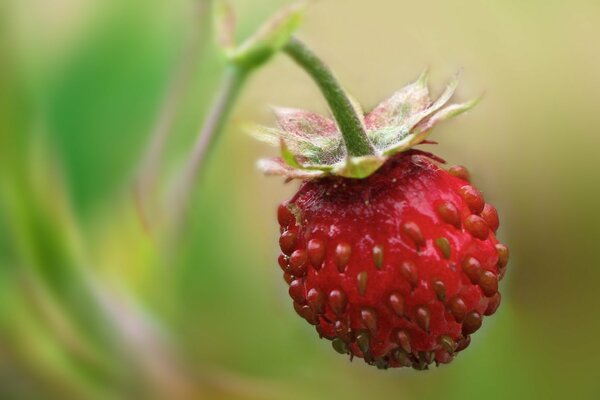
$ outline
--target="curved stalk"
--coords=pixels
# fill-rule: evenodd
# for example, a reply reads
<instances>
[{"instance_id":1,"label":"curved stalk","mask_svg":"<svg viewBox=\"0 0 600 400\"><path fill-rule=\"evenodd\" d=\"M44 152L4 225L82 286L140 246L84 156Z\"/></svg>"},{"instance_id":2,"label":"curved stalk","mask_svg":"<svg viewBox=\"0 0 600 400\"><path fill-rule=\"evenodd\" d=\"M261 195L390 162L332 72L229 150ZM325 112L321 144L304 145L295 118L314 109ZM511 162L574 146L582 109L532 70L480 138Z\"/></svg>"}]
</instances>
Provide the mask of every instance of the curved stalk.
<instances>
[{"instance_id":1,"label":"curved stalk","mask_svg":"<svg viewBox=\"0 0 600 400\"><path fill-rule=\"evenodd\" d=\"M284 51L312 77L319 87L330 107L343 137L349 155L354 156L363 156L375 154L375 150L368 138L360 117L353 106L351 101L327 65L320 59L302 42L296 38L292 38L284 48Z\"/></svg>"},{"instance_id":2,"label":"curved stalk","mask_svg":"<svg viewBox=\"0 0 600 400\"><path fill-rule=\"evenodd\" d=\"M174 213L174 221L176 225L180 221L186 211L192 189L196 180L206 161L207 155L214 144L219 134L225 126L226 122L244 83L248 74L248 70L234 66L230 66L226 71L219 91L208 116L196 140L190 157L182 172L180 179L176 183L174 189L169 200L172 213Z\"/></svg>"}]
</instances>

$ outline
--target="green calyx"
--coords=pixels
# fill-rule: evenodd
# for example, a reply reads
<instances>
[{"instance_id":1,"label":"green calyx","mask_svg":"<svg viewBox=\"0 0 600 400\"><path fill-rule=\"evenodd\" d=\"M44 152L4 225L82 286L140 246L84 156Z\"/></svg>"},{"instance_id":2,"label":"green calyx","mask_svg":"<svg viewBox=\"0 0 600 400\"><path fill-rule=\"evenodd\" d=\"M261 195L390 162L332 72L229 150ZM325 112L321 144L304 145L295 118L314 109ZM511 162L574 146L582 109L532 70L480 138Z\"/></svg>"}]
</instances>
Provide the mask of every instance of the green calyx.
<instances>
[{"instance_id":1,"label":"green calyx","mask_svg":"<svg viewBox=\"0 0 600 400\"><path fill-rule=\"evenodd\" d=\"M336 121L308 111L286 108L275 109L278 128L252 126L249 132L258 139L281 148L281 157L260 160L258 166L265 174L285 176L290 179L308 179L330 175L334 175L352 178L364 178L375 172L389 157L412 148L425 140L434 126L443 121L463 113L476 105L479 99L459 104L448 104L457 87L458 77L454 78L435 101L430 98L428 87L428 73L426 70L415 82L405 87L377 106L367 114L363 113L357 103L352 101L350 96L344 93L354 112L353 118L359 119L355 125L362 127L369 149L361 154L350 150L348 144L358 136L349 136L339 111L326 95Z\"/></svg>"},{"instance_id":2,"label":"green calyx","mask_svg":"<svg viewBox=\"0 0 600 400\"><path fill-rule=\"evenodd\" d=\"M329 175L334 175L352 178L364 178L372 174L391 156L411 148L424 141L435 124L462 113L474 106L477 100L461 104L447 104L456 89L457 79L453 79L436 101L430 99L427 84L428 73L424 72L418 80L404 88L366 114L359 105L341 86L330 69L303 43L292 35L300 25L306 4L301 2L285 8L264 24L256 33L239 45L235 45L235 18L225 0L217 0L214 7L217 36L232 68L243 76L262 65L279 52L283 52L293 59L317 84L331 109L333 120L307 111L285 108L275 109L279 128L252 127L251 132L259 139L280 147L281 157L259 161L259 167L267 174L306 179Z\"/></svg>"}]
</instances>

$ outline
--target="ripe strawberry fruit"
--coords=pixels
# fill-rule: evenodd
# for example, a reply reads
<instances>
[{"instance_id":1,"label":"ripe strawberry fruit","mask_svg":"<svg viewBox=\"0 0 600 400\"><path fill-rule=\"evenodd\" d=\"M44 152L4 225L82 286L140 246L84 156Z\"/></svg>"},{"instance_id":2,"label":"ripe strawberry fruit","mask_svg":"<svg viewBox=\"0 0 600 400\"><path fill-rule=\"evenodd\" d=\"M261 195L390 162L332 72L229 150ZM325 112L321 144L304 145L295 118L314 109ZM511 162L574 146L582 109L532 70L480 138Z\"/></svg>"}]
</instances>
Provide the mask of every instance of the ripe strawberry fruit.
<instances>
[{"instance_id":1,"label":"ripe strawberry fruit","mask_svg":"<svg viewBox=\"0 0 600 400\"><path fill-rule=\"evenodd\" d=\"M470 344L470 336L481 327L484 316L492 315L501 303L498 282L505 273L509 249L495 238L499 223L497 212L470 183L468 171L463 167L453 167L446 171L439 166L441 160L431 154L410 147L422 142L435 123L469 108L472 104L444 106L456 86L453 82L437 102L430 102L424 76L380 105L364 118L364 124L378 154L354 159L346 155L334 122L314 114L296 110L280 110L278 114L280 129L276 134L282 146L282 159L263 161L262 167L267 172L305 180L298 192L278 208L278 220L281 228L279 264L283 270L295 311L316 328L320 336L329 339L337 352L363 358L368 363L381 368L411 366L416 369L427 369L431 363L447 363Z\"/></svg>"}]
</instances>

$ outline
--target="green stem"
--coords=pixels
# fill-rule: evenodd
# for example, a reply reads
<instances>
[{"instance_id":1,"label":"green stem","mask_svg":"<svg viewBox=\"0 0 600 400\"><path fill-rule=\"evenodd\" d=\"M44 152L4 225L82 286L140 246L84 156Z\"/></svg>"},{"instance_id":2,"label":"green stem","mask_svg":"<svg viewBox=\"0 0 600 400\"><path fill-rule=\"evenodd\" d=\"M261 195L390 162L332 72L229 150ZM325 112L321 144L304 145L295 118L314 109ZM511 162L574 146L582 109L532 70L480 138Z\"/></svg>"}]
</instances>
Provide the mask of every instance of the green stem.
<instances>
[{"instance_id":1,"label":"green stem","mask_svg":"<svg viewBox=\"0 0 600 400\"><path fill-rule=\"evenodd\" d=\"M320 88L330 107L343 136L346 147L350 156L363 156L375 154L375 150L368 138L363 125L361 118L357 113L350 99L326 64L313 53L306 45L296 38L292 38L284 48L284 51L312 77Z\"/></svg>"},{"instance_id":2,"label":"green stem","mask_svg":"<svg viewBox=\"0 0 600 400\"><path fill-rule=\"evenodd\" d=\"M191 21L191 31L184 44L183 51L171 75L164 101L158 113L158 117L152 129L149 144L141 161L139 170L135 180L133 190L135 205L143 226L149 231L151 226L155 222L147 217L156 210L155 197L161 164L164 160L167 143L173 133L173 129L179 109L195 72L199 54L203 51L207 41L207 27L211 27L206 18L210 15L208 2L201 0L195 0L193 17Z\"/></svg>"},{"instance_id":3,"label":"green stem","mask_svg":"<svg viewBox=\"0 0 600 400\"><path fill-rule=\"evenodd\" d=\"M205 18L199 18L193 21L193 30L187 39L178 63L171 76L164 101L160 110L152 132L149 146L142 165L139 181L140 186L144 189L142 194L146 195L154 189L160 164L169 137L172 133L176 115L195 71L198 58L206 42L206 27ZM206 14L207 3L199 0L196 5L199 14Z\"/></svg>"},{"instance_id":4,"label":"green stem","mask_svg":"<svg viewBox=\"0 0 600 400\"><path fill-rule=\"evenodd\" d=\"M206 162L207 157L217 138L224 127L235 102L248 76L249 70L231 65L226 71L220 88L212 108L198 136L187 165L185 165L180 178L177 182L170 199L170 205L177 226L186 212L193 188L200 172Z\"/></svg>"}]
</instances>

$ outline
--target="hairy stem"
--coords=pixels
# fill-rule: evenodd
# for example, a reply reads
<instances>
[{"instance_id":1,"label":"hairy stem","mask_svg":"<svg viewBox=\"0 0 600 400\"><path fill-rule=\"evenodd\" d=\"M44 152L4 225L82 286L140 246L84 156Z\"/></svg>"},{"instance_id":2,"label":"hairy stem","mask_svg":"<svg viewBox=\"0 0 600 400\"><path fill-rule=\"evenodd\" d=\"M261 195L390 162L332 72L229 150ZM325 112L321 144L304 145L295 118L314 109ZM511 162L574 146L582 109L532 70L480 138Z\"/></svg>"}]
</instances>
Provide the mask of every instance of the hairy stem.
<instances>
[{"instance_id":1,"label":"hairy stem","mask_svg":"<svg viewBox=\"0 0 600 400\"><path fill-rule=\"evenodd\" d=\"M197 138L187 163L182 170L182 174L176 182L169 201L175 224L177 225L186 212L190 198L198 176L204 165L209 152L219 134L224 128L232 108L239 94L248 74L247 70L231 65L226 71L219 91L208 116Z\"/></svg>"},{"instance_id":2,"label":"hairy stem","mask_svg":"<svg viewBox=\"0 0 600 400\"><path fill-rule=\"evenodd\" d=\"M292 38L283 50L309 74L316 82L327 101L343 136L346 147L350 156L358 156L373 155L375 151L367 136L360 117L353 106L351 101L327 65L312 52L306 45L296 38Z\"/></svg>"}]
</instances>

